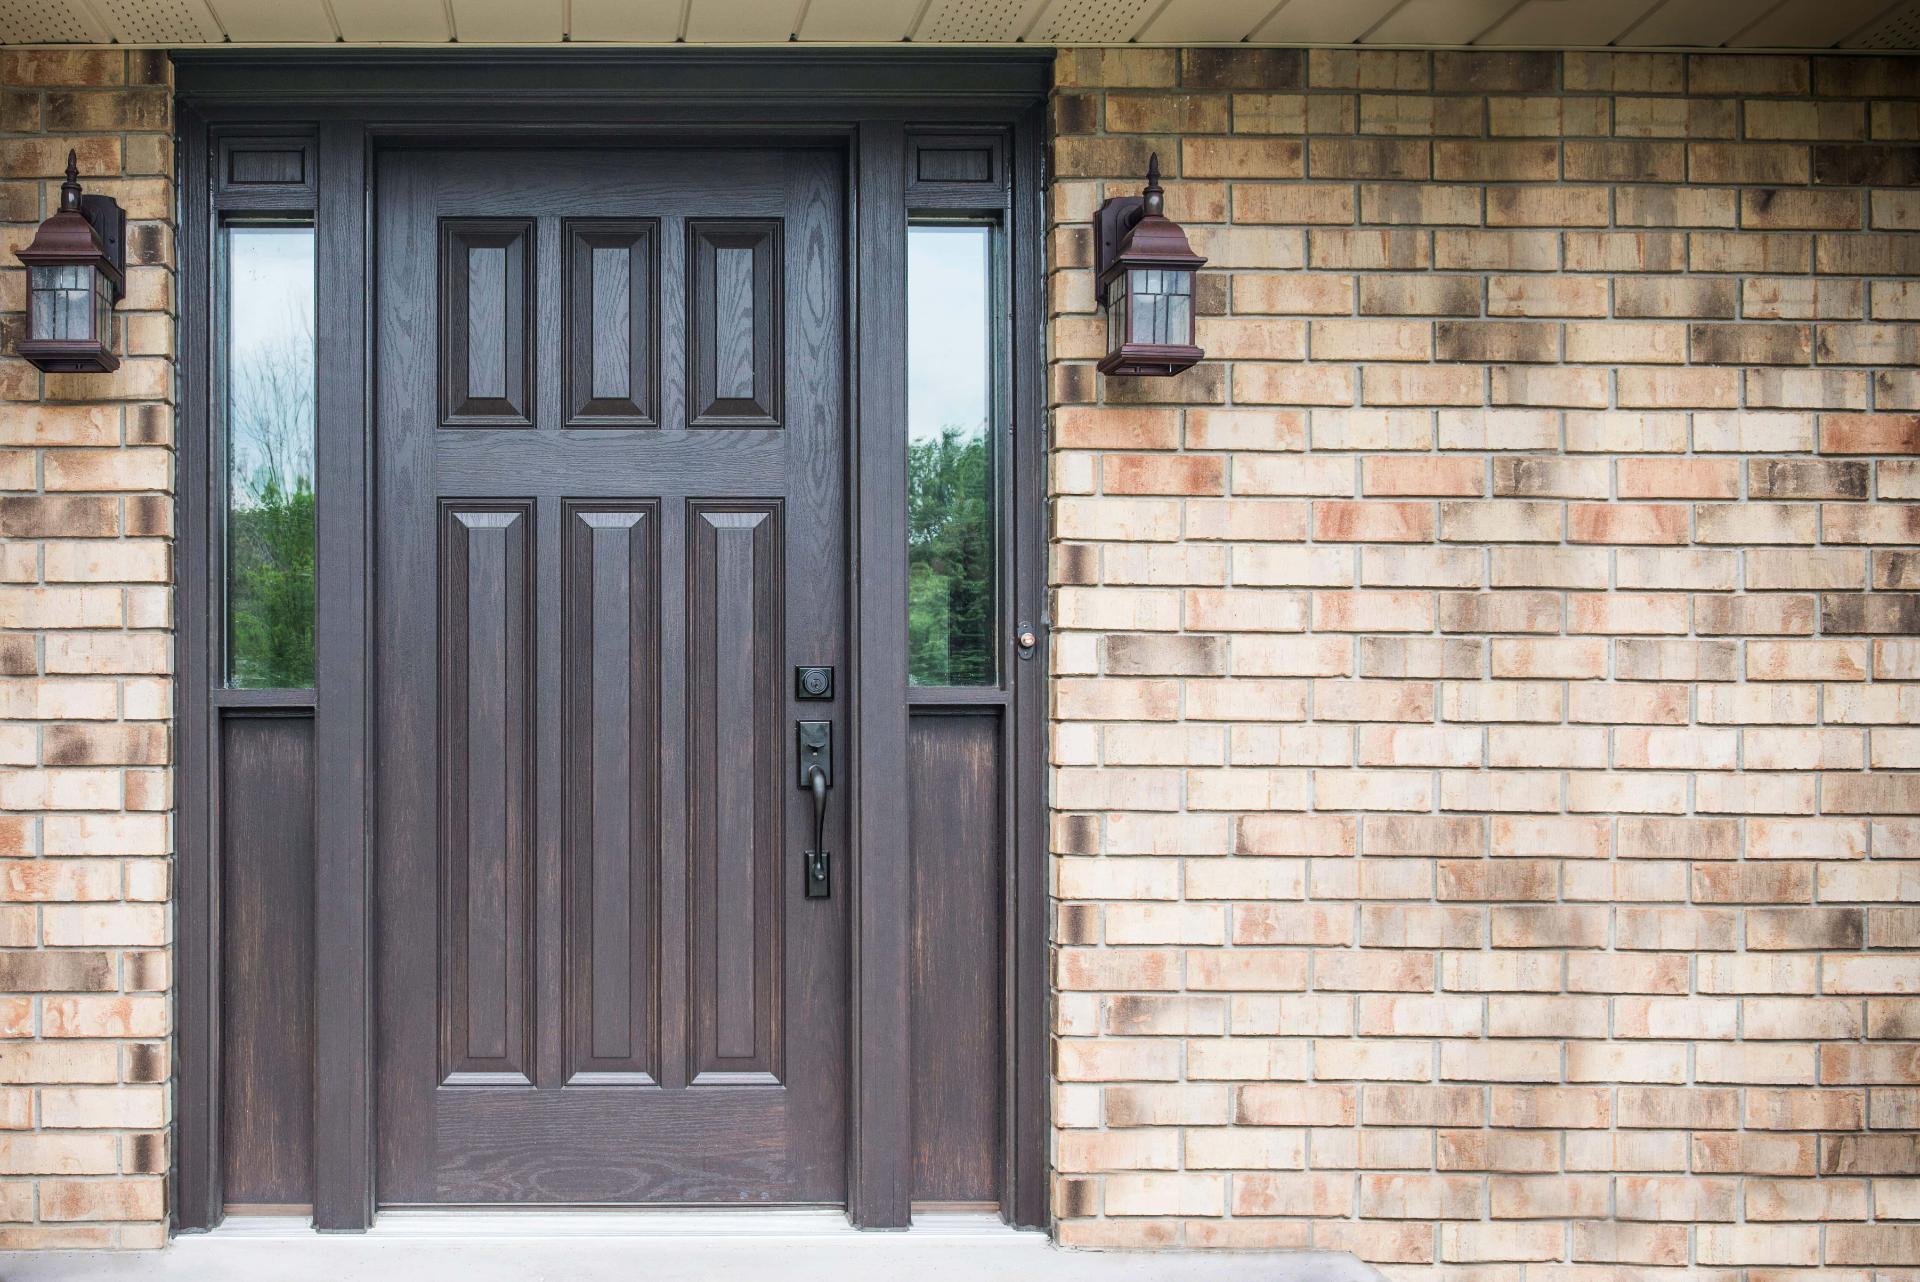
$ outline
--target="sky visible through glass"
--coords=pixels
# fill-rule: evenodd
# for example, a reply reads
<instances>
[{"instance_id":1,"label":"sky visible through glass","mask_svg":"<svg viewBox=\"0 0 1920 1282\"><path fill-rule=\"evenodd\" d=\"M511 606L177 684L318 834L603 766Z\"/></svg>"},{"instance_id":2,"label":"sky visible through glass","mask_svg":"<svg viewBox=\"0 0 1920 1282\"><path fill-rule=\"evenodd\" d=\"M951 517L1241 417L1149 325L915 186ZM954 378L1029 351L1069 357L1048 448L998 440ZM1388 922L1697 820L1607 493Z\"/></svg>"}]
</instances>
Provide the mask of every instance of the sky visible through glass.
<instances>
[{"instance_id":1,"label":"sky visible through glass","mask_svg":"<svg viewBox=\"0 0 1920 1282\"><path fill-rule=\"evenodd\" d=\"M909 332L909 433L911 441L935 440L946 426L955 426L970 434L983 434L989 413L990 385L988 297L990 229L979 226L916 226L910 232L908 268Z\"/></svg>"}]
</instances>

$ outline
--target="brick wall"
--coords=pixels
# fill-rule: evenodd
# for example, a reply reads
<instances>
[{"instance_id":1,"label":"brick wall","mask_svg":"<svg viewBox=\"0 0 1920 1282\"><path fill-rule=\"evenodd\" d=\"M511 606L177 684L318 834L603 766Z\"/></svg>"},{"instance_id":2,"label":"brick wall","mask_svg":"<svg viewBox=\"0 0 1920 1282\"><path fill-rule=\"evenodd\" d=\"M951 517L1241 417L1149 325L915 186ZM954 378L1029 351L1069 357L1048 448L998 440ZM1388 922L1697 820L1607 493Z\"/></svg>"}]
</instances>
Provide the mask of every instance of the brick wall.
<instances>
[{"instance_id":1,"label":"brick wall","mask_svg":"<svg viewBox=\"0 0 1920 1282\"><path fill-rule=\"evenodd\" d=\"M0 334L0 725L0 1248L158 1245L164 1240L169 1004L169 778L173 283L171 73L164 54L107 50L44 52L0 51ZM85 187L116 196L129 215L128 297L117 313L122 364L114 375L42 375L11 353L24 323L25 273L12 254L55 207L68 148L77 149Z\"/></svg>"},{"instance_id":2,"label":"brick wall","mask_svg":"<svg viewBox=\"0 0 1920 1282\"><path fill-rule=\"evenodd\" d=\"M1698 1267L1717 1277L1920 1262L1920 898L1920 553L1920 284L1920 62L1842 58L1133 49L1067 51L1057 64L1050 284L1057 681L1053 710L1057 972L1057 1212L1068 1244L1322 1247L1348 1250L1408 1277L1641 1277ZM1199 289L1208 362L1176 380L1102 380L1085 221L1103 194L1134 193L1154 150L1171 176L1167 206L1211 261Z\"/></svg>"}]
</instances>

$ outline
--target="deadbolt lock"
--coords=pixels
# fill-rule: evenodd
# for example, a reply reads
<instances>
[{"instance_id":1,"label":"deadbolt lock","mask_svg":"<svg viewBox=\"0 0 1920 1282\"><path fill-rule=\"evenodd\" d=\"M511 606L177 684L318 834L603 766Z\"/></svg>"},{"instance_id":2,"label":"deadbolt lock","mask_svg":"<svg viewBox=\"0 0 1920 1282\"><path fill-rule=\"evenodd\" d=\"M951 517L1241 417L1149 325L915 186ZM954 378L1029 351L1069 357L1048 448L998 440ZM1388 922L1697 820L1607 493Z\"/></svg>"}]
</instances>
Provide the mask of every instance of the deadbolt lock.
<instances>
[{"instance_id":1,"label":"deadbolt lock","mask_svg":"<svg viewBox=\"0 0 1920 1282\"><path fill-rule=\"evenodd\" d=\"M797 666L795 670L795 698L799 700L829 700L833 698L833 687L834 669L830 666Z\"/></svg>"}]
</instances>

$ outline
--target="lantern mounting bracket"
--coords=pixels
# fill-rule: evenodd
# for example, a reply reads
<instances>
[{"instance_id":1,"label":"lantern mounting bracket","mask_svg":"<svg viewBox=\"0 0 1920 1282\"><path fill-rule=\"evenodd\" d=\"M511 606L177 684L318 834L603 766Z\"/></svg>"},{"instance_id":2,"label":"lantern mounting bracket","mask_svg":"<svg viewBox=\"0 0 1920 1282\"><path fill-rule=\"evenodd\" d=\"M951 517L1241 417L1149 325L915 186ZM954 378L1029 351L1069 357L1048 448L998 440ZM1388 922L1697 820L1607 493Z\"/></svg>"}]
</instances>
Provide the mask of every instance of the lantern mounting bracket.
<instances>
[{"instance_id":1,"label":"lantern mounting bracket","mask_svg":"<svg viewBox=\"0 0 1920 1282\"><path fill-rule=\"evenodd\" d=\"M108 260L115 267L117 275L110 276L112 299L117 304L125 299L124 273L125 269L125 214L121 206L110 196L86 193L80 197L80 213L92 227Z\"/></svg>"},{"instance_id":2,"label":"lantern mounting bracket","mask_svg":"<svg viewBox=\"0 0 1920 1282\"><path fill-rule=\"evenodd\" d=\"M1127 232L1139 223L1144 214L1145 198L1135 195L1108 198L1100 207L1095 217L1096 239L1096 278L1104 278L1118 256L1122 242Z\"/></svg>"}]
</instances>

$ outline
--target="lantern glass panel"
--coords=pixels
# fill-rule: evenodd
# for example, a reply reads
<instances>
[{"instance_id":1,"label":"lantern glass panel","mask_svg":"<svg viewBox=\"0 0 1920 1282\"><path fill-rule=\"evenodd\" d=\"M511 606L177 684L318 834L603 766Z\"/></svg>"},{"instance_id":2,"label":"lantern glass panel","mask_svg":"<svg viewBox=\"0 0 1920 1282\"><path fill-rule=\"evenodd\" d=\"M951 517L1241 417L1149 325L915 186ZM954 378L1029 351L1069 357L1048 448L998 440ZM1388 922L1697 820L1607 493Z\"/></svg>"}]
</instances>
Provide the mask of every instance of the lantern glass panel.
<instances>
[{"instance_id":1,"label":"lantern glass panel","mask_svg":"<svg viewBox=\"0 0 1920 1282\"><path fill-rule=\"evenodd\" d=\"M1124 277L1109 284L1106 297L1108 352L1116 352L1129 341L1128 318L1130 314L1129 296Z\"/></svg>"},{"instance_id":2,"label":"lantern glass panel","mask_svg":"<svg viewBox=\"0 0 1920 1282\"><path fill-rule=\"evenodd\" d=\"M96 338L95 272L87 266L74 264L35 266L29 272L29 338L45 340L89 341Z\"/></svg>"},{"instance_id":3,"label":"lantern glass panel","mask_svg":"<svg viewBox=\"0 0 1920 1282\"><path fill-rule=\"evenodd\" d=\"M102 345L112 346L112 316L114 304L113 284L105 272L93 271L94 336Z\"/></svg>"},{"instance_id":4,"label":"lantern glass panel","mask_svg":"<svg viewBox=\"0 0 1920 1282\"><path fill-rule=\"evenodd\" d=\"M1128 271L1125 295L1131 299L1129 343L1162 346L1187 345L1192 342L1193 326L1191 300L1192 274L1186 271L1161 268L1135 268Z\"/></svg>"}]
</instances>

